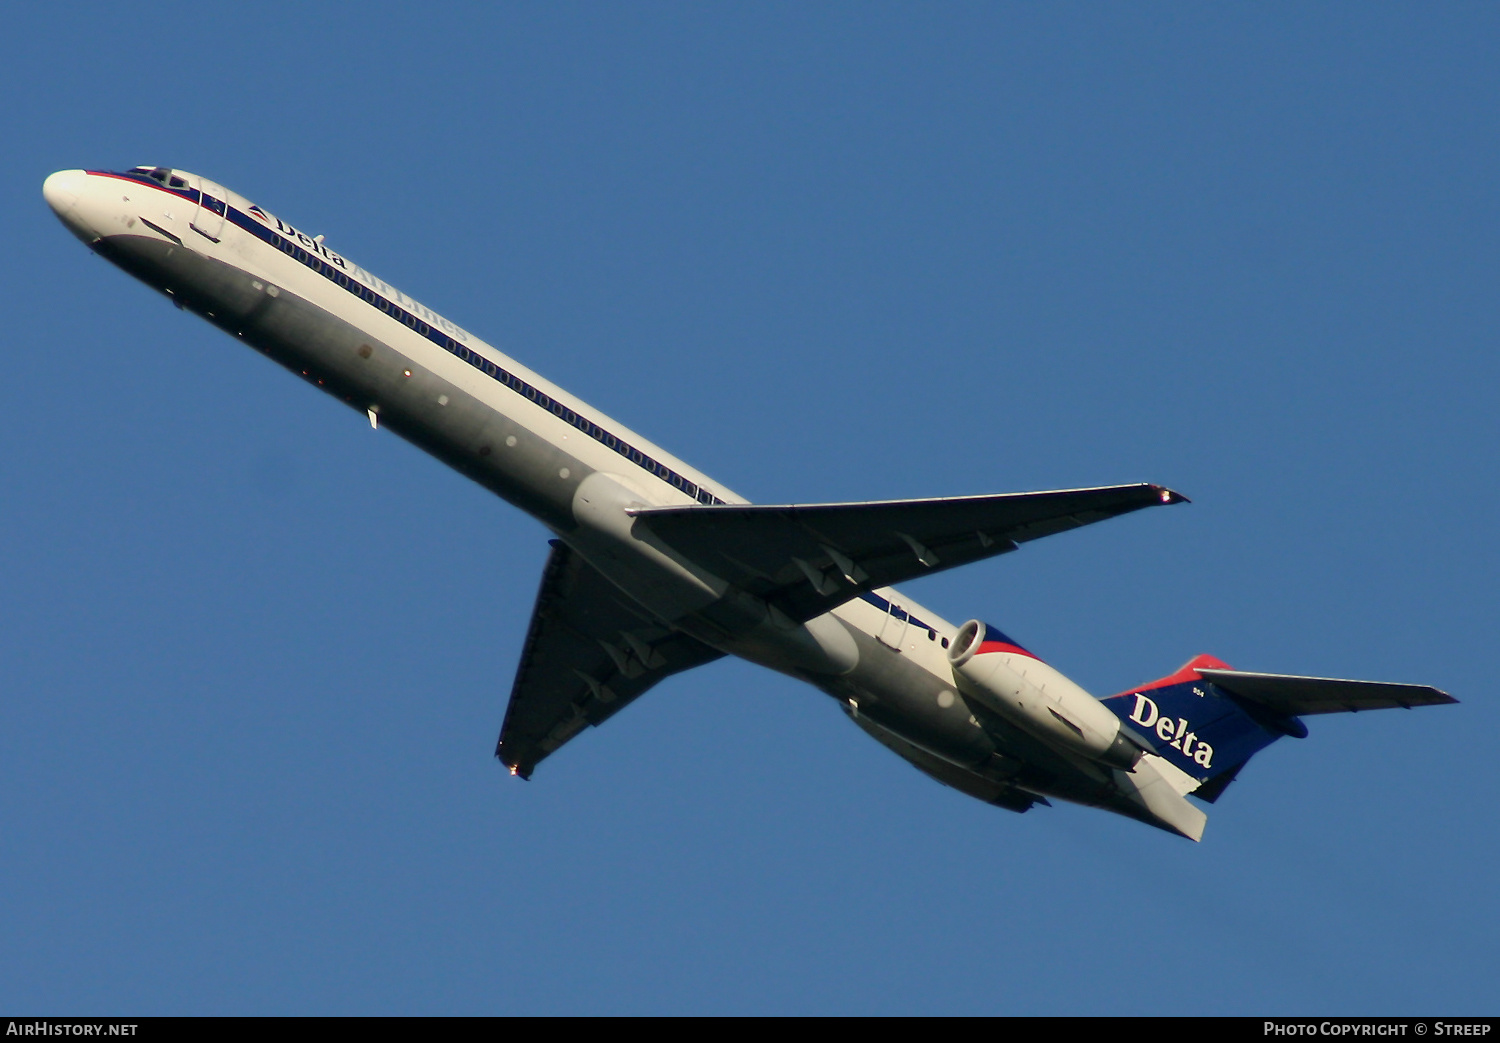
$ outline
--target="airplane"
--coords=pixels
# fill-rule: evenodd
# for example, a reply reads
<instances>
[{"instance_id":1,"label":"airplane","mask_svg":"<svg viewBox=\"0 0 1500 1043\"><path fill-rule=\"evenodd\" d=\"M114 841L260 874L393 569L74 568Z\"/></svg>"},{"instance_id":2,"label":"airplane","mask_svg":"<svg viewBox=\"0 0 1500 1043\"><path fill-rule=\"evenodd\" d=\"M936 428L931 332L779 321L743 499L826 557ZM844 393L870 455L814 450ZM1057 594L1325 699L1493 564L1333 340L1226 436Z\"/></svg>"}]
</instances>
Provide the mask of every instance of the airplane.
<instances>
[{"instance_id":1,"label":"airplane","mask_svg":"<svg viewBox=\"0 0 1500 1043\"><path fill-rule=\"evenodd\" d=\"M1203 836L1207 811L1255 753L1282 737L1306 737L1305 715L1456 703L1434 687L1241 671L1201 654L1164 678L1100 699L1090 694L996 627L975 619L955 626L894 589L896 583L1015 551L1024 543L1186 497L1155 484L923 499L811 504L754 504L568 393L284 220L215 182L180 169L142 165L125 171L66 169L44 179L43 197L64 225L96 253L238 339L532 515L554 534L496 748L497 759L523 780L586 727L601 724L665 678L731 654L810 683L836 700L854 724L928 776L978 800L1019 813L1056 799L1112 811L1195 841Z\"/></svg>"}]
</instances>

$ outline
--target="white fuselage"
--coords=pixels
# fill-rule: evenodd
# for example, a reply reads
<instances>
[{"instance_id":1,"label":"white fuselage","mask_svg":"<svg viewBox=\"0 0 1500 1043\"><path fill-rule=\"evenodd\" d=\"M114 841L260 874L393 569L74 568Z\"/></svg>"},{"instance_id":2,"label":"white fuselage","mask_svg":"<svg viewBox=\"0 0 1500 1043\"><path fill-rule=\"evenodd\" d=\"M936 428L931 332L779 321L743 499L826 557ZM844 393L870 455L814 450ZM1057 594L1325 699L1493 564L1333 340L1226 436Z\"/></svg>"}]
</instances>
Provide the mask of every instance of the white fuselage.
<instances>
[{"instance_id":1,"label":"white fuselage","mask_svg":"<svg viewBox=\"0 0 1500 1043\"><path fill-rule=\"evenodd\" d=\"M385 363L384 386L364 400L349 402L379 425L401 430L407 414L430 415L451 408L461 395L494 414L477 432L472 423L456 422L448 432L454 453L476 456L472 464L501 472L523 495L509 495L594 562L588 512L574 510L577 492L595 473L607 476L647 506L750 502L295 228L237 194L184 171L171 171L185 189L210 193L241 214L263 215L262 226L285 245L280 249L166 186L106 172L64 171L48 180L47 195L69 228L90 245L115 237L143 237L223 263L249 276L262 292L279 297L289 293L365 334L370 342L393 350L397 357ZM921 627L859 598L830 613L840 623L923 670L936 689L951 690L954 684L941 641L954 635L954 626L888 588L874 592L926 625ZM717 594L710 577L692 577L684 569L678 580L625 591L671 623L679 622ZM547 397L541 403L439 344L358 292L363 289L426 323L481 360ZM765 641L735 642L724 650L794 674L808 657L801 642L770 637ZM835 652L831 665L860 669ZM611 576L617 569L606 560L600 570ZM605 432L602 438L581 428L586 424ZM182 288L164 287L174 297L184 296ZM331 279L309 261L334 271Z\"/></svg>"},{"instance_id":2,"label":"white fuselage","mask_svg":"<svg viewBox=\"0 0 1500 1043\"><path fill-rule=\"evenodd\" d=\"M927 772L988 800L989 791L963 773L1014 775L1016 760L997 748L994 729L960 693L946 651L958 628L887 587L870 592L796 626L747 600L720 580L631 532L634 508L747 502L726 487L581 401L311 237L231 191L186 172L141 167L131 173L67 170L48 178L43 194L65 224L97 252L351 405L373 425L390 428L532 514L652 616L710 646L809 681L839 700L860 726ZM1090 804L1112 799L1111 771L1056 749L1039 749L1053 783L1028 787Z\"/></svg>"}]
</instances>

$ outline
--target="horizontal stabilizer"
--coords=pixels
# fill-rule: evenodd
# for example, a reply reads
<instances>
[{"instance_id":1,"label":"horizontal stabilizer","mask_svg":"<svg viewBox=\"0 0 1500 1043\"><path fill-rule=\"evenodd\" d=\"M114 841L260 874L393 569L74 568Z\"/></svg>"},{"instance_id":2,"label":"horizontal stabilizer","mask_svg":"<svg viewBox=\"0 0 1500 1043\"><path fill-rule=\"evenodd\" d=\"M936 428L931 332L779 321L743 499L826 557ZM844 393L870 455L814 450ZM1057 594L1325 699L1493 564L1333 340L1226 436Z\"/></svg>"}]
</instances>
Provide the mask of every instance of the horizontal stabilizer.
<instances>
[{"instance_id":1,"label":"horizontal stabilizer","mask_svg":"<svg viewBox=\"0 0 1500 1043\"><path fill-rule=\"evenodd\" d=\"M1450 695L1429 686L1259 673L1235 670L1212 656L1200 654L1166 677L1101 701L1141 743L1154 750L1162 764L1197 782L1193 794L1208 802L1215 802L1254 754L1284 736L1304 738L1308 731L1299 719L1302 715L1457 703Z\"/></svg>"},{"instance_id":2,"label":"horizontal stabilizer","mask_svg":"<svg viewBox=\"0 0 1500 1043\"><path fill-rule=\"evenodd\" d=\"M1451 704L1458 702L1446 693L1430 686L1245 672L1226 669L1198 668L1199 675L1234 695L1261 705L1278 715L1286 717L1388 708Z\"/></svg>"},{"instance_id":3,"label":"horizontal stabilizer","mask_svg":"<svg viewBox=\"0 0 1500 1043\"><path fill-rule=\"evenodd\" d=\"M765 599L797 623L822 614L864 592L1014 550L1021 543L1153 506L1186 502L1181 495L1158 485L1137 484L1100 488L928 499L801 505L703 505L634 510L637 535L649 534L676 554L737 587Z\"/></svg>"}]
</instances>

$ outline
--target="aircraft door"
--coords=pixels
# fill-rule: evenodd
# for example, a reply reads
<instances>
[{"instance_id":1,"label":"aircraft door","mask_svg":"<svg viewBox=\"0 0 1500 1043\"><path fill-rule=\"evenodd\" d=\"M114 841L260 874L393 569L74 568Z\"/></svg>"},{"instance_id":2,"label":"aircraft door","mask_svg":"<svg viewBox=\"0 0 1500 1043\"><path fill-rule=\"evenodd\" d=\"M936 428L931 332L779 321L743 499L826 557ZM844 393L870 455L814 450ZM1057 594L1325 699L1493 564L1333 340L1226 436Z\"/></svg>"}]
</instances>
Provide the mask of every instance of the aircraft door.
<instances>
[{"instance_id":1,"label":"aircraft door","mask_svg":"<svg viewBox=\"0 0 1500 1043\"><path fill-rule=\"evenodd\" d=\"M890 602L878 636L880 642L895 650L900 651L902 647L909 621L909 617L905 610L893 602Z\"/></svg>"},{"instance_id":2,"label":"aircraft door","mask_svg":"<svg viewBox=\"0 0 1500 1043\"><path fill-rule=\"evenodd\" d=\"M191 222L192 229L200 235L215 243L219 242L225 225L227 210L227 194L224 188L206 179L198 178L199 203Z\"/></svg>"}]
</instances>

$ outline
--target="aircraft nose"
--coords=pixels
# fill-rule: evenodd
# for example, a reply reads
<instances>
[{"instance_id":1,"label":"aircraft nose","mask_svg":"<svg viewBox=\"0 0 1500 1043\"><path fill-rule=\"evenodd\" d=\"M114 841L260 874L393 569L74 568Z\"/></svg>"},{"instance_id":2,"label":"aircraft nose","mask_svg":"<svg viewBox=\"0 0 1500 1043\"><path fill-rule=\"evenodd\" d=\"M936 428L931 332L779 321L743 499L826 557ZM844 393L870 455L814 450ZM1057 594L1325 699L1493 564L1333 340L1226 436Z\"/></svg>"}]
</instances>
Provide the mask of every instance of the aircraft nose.
<instances>
[{"instance_id":1,"label":"aircraft nose","mask_svg":"<svg viewBox=\"0 0 1500 1043\"><path fill-rule=\"evenodd\" d=\"M43 186L43 195L49 205L67 228L76 236L86 243L93 243L99 239L99 234L96 230L97 216L91 212L97 207L91 207L84 199L89 193L89 176L85 170L77 169L56 172L45 179Z\"/></svg>"},{"instance_id":2,"label":"aircraft nose","mask_svg":"<svg viewBox=\"0 0 1500 1043\"><path fill-rule=\"evenodd\" d=\"M84 171L75 169L55 172L45 179L42 189L45 200L60 218L65 218L76 204L81 194L83 183L87 176Z\"/></svg>"}]
</instances>

